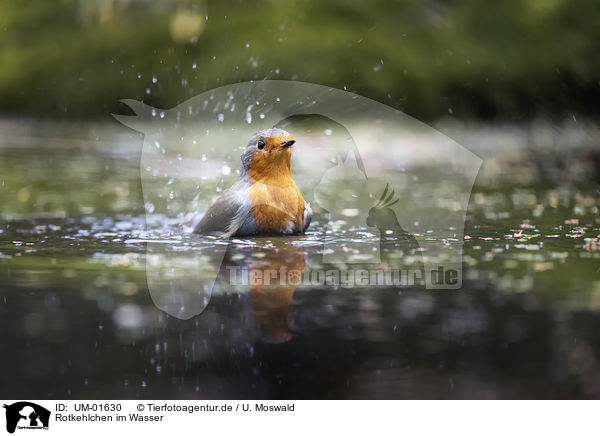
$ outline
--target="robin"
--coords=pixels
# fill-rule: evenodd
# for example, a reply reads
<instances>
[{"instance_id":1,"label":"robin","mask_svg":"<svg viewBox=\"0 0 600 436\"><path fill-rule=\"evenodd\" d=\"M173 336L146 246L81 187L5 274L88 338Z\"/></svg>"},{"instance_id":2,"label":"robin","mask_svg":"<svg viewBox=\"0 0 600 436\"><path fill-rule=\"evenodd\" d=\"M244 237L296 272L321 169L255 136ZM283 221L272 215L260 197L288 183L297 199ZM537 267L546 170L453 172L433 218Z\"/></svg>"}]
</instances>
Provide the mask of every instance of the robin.
<instances>
[{"instance_id":1,"label":"robin","mask_svg":"<svg viewBox=\"0 0 600 436\"><path fill-rule=\"evenodd\" d=\"M239 179L212 204L194 230L195 233L208 234L216 234L222 236L239 236L259 234L282 234L287 235L304 233L309 226L312 216L312 211L292 178L291 169L291 159L292 147L295 141L289 133L280 129L274 128L260 131L250 139L242 156L242 164Z\"/></svg>"}]
</instances>

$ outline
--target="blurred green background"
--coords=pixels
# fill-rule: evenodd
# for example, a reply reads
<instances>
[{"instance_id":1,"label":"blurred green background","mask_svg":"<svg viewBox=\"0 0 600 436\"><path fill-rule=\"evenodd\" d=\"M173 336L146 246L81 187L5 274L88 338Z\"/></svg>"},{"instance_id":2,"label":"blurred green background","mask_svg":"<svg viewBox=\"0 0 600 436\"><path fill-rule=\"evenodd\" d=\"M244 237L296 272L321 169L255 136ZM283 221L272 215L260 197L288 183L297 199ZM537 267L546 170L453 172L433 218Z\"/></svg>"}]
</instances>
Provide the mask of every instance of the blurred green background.
<instances>
[{"instance_id":1,"label":"blurred green background","mask_svg":"<svg viewBox=\"0 0 600 436\"><path fill-rule=\"evenodd\" d=\"M157 107L170 107L211 88L235 82L266 78L307 81L345 89L376 99L426 121L449 115L461 119L475 118L516 120L537 117L560 119L579 115L596 116L599 108L600 78L598 7L597 0L504 0L500 2L462 1L304 0L195 0L40 0L34 1L0 0L0 113L12 116L73 119L103 118L120 110L120 98L141 99Z\"/></svg>"}]
</instances>

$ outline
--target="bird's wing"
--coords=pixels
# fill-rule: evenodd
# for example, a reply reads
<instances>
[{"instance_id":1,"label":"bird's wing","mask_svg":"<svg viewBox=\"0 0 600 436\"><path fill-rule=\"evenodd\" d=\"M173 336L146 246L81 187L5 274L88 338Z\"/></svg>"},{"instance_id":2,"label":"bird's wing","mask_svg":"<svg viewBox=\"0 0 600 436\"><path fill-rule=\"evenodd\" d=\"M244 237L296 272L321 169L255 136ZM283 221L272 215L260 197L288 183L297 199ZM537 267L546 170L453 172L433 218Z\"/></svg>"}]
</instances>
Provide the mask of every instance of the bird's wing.
<instances>
[{"instance_id":1,"label":"bird's wing","mask_svg":"<svg viewBox=\"0 0 600 436\"><path fill-rule=\"evenodd\" d=\"M309 203L305 201L304 208L304 210L302 220L302 227L301 232L303 233L306 231L310 224L312 219L312 210Z\"/></svg>"},{"instance_id":2,"label":"bird's wing","mask_svg":"<svg viewBox=\"0 0 600 436\"><path fill-rule=\"evenodd\" d=\"M203 217L194 229L194 233L207 234L214 234L227 237L235 234L246 218L250 210L251 204L243 182L239 181L223 193L209 208Z\"/></svg>"}]
</instances>

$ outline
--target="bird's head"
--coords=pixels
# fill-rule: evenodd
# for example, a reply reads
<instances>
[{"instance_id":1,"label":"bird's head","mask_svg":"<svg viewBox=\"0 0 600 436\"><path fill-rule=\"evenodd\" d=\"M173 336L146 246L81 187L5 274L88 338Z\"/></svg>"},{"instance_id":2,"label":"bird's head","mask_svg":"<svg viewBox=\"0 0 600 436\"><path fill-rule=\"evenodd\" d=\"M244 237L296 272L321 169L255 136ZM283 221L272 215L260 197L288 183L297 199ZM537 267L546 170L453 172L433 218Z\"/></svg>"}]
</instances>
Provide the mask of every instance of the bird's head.
<instances>
[{"instance_id":1,"label":"bird's head","mask_svg":"<svg viewBox=\"0 0 600 436\"><path fill-rule=\"evenodd\" d=\"M251 177L256 180L278 176L284 174L290 173L292 145L296 142L289 133L281 129L273 128L260 131L249 140L242 158L242 174L247 174Z\"/></svg>"}]
</instances>

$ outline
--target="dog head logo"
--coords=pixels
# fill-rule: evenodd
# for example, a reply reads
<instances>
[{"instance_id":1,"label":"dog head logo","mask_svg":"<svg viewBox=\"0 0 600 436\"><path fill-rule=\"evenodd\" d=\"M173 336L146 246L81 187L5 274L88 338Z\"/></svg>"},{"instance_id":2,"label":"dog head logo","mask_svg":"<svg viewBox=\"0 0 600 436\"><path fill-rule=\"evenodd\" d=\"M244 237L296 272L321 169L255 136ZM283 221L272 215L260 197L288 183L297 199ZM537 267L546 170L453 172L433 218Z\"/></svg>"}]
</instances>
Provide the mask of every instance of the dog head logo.
<instances>
[{"instance_id":1,"label":"dog head logo","mask_svg":"<svg viewBox=\"0 0 600 436\"><path fill-rule=\"evenodd\" d=\"M419 244L427 289L456 289L461 287L463 232L465 217L472 187L481 164L479 157L431 127L391 107L348 92L310 83L266 80L233 84L205 92L171 109L158 109L133 100L124 100L136 116L114 115L120 122L144 134L140 171L148 222L156 222L158 217L184 222L185 214L205 212L216 198L237 180L240 157L249 138L262 129L281 127L292 133L296 143L292 165L294 178L306 200L328 212L331 218L326 232L336 231L338 222L351 223L345 231L354 246L339 251L339 243L323 239L324 253L331 253L326 263L361 263L378 264L380 243L390 231L407 236L411 244ZM184 253L171 249L167 240L147 241L147 277L150 294L157 307L180 319L188 319L202 312L210 299L229 240L202 238L191 250ZM302 125L307 116L329 121L328 127L316 130ZM182 232L191 231L192 225L182 225Z\"/></svg>"},{"instance_id":2,"label":"dog head logo","mask_svg":"<svg viewBox=\"0 0 600 436\"><path fill-rule=\"evenodd\" d=\"M16 429L48 429L49 425L49 420L51 412L43 407L34 403L22 401L23 402L17 402L10 405L4 405L6 417L6 428L9 433L14 433Z\"/></svg>"}]
</instances>

